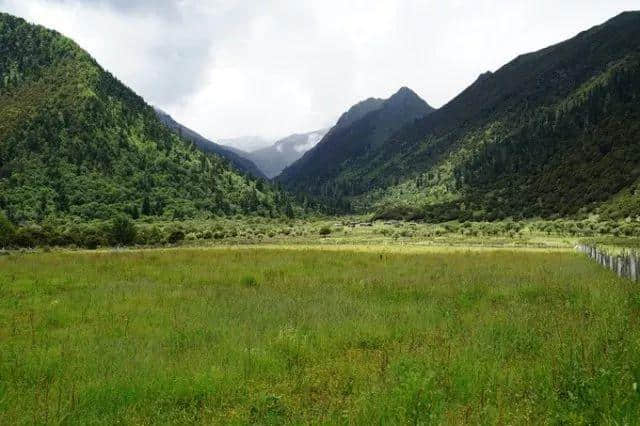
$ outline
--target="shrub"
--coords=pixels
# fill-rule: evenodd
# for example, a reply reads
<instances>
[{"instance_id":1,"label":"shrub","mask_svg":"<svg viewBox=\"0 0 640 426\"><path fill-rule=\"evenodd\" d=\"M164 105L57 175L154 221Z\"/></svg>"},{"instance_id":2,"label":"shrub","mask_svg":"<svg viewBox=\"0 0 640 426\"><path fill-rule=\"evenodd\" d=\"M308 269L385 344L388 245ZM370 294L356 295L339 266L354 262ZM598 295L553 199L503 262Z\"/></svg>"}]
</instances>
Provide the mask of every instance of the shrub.
<instances>
[{"instance_id":1,"label":"shrub","mask_svg":"<svg viewBox=\"0 0 640 426\"><path fill-rule=\"evenodd\" d=\"M419 219L423 216L422 212L418 209L414 207L405 205L387 205L378 208L374 215L373 220L410 220Z\"/></svg>"},{"instance_id":2,"label":"shrub","mask_svg":"<svg viewBox=\"0 0 640 426\"><path fill-rule=\"evenodd\" d=\"M138 231L136 239L136 243L146 245L154 245L163 243L163 235L161 231L158 226L154 226L148 227Z\"/></svg>"},{"instance_id":3,"label":"shrub","mask_svg":"<svg viewBox=\"0 0 640 426\"><path fill-rule=\"evenodd\" d=\"M19 230L13 232L13 243L21 247L35 247L49 244L49 236L40 225L28 225L17 229Z\"/></svg>"},{"instance_id":4,"label":"shrub","mask_svg":"<svg viewBox=\"0 0 640 426\"><path fill-rule=\"evenodd\" d=\"M109 236L98 226L88 226L81 229L72 230L73 239L77 245L90 249L95 249L101 246L107 246L109 243Z\"/></svg>"},{"instance_id":5,"label":"shrub","mask_svg":"<svg viewBox=\"0 0 640 426\"><path fill-rule=\"evenodd\" d=\"M171 244L175 244L183 240L184 240L185 236L184 232L181 230L173 230L169 235L167 238L167 242Z\"/></svg>"},{"instance_id":6,"label":"shrub","mask_svg":"<svg viewBox=\"0 0 640 426\"><path fill-rule=\"evenodd\" d=\"M328 226L324 226L320 228L319 233L320 235L325 236L331 234L332 231L331 230Z\"/></svg>"},{"instance_id":7,"label":"shrub","mask_svg":"<svg viewBox=\"0 0 640 426\"><path fill-rule=\"evenodd\" d=\"M83 246L88 249L93 250L98 249L96 248L100 245L100 241L98 237L93 235L89 235L91 236L87 236L83 243Z\"/></svg>"},{"instance_id":8,"label":"shrub","mask_svg":"<svg viewBox=\"0 0 640 426\"><path fill-rule=\"evenodd\" d=\"M111 236L114 243L118 244L127 245L132 244L135 240L137 232L135 225L129 217L125 215L119 215L114 218L111 225Z\"/></svg>"},{"instance_id":9,"label":"shrub","mask_svg":"<svg viewBox=\"0 0 640 426\"><path fill-rule=\"evenodd\" d=\"M15 232L15 229L13 225L6 217L1 211L0 214L0 247L8 246L12 243Z\"/></svg>"}]
</instances>

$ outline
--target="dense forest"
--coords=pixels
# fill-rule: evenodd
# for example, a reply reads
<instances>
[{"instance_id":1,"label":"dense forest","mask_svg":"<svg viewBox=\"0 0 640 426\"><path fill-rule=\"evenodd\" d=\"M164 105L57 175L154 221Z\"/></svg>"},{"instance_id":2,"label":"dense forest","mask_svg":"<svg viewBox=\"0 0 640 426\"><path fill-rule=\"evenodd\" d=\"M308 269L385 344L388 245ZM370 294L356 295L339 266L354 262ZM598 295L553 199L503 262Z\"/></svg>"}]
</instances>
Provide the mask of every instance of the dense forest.
<instances>
[{"instance_id":1,"label":"dense forest","mask_svg":"<svg viewBox=\"0 0 640 426\"><path fill-rule=\"evenodd\" d=\"M224 158L200 151L191 141L181 139L158 120L153 109L131 90L99 66L96 61L69 39L55 32L6 14L0 14L0 212L14 224L37 223L60 219L78 221L109 220L120 215L130 218L147 217L174 219L240 214L256 214L266 216L293 215L292 199L266 182L237 172Z\"/></svg>"},{"instance_id":2,"label":"dense forest","mask_svg":"<svg viewBox=\"0 0 640 426\"><path fill-rule=\"evenodd\" d=\"M415 216L432 220L460 220L538 217L554 218L598 213L604 218L618 219L639 216L640 200L635 194L640 171L637 166L640 159L640 109L638 101L640 90L640 54L630 54L619 61L609 64L606 71L589 80L563 99L553 104L519 112L470 130L458 141L459 147L442 155L444 159L429 171L381 193L388 206L405 202L417 207L412 212ZM436 148L440 140L431 139L422 147L428 151Z\"/></svg>"}]
</instances>

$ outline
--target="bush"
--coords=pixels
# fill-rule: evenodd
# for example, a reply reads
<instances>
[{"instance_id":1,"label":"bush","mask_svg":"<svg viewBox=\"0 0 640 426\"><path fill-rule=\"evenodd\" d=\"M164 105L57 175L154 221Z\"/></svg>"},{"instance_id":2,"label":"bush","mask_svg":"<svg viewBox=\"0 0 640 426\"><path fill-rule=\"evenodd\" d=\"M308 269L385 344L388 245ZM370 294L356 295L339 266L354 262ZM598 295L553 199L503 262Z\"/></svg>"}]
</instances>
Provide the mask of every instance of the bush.
<instances>
[{"instance_id":1,"label":"bush","mask_svg":"<svg viewBox=\"0 0 640 426\"><path fill-rule=\"evenodd\" d=\"M13 244L22 247L36 247L44 245L49 243L49 239L47 233L43 231L43 228L38 225L29 225L21 227L16 231L14 231L13 238Z\"/></svg>"},{"instance_id":2,"label":"bush","mask_svg":"<svg viewBox=\"0 0 640 426\"><path fill-rule=\"evenodd\" d=\"M185 236L184 232L181 230L175 230L171 232L167 238L167 242L171 244L175 244L183 240L184 240Z\"/></svg>"},{"instance_id":3,"label":"bush","mask_svg":"<svg viewBox=\"0 0 640 426\"><path fill-rule=\"evenodd\" d=\"M129 217L125 215L120 215L113 219L111 227L111 235L112 239L115 244L129 245L133 243L135 240L137 232L135 225Z\"/></svg>"},{"instance_id":4,"label":"bush","mask_svg":"<svg viewBox=\"0 0 640 426\"><path fill-rule=\"evenodd\" d=\"M78 245L84 247L88 249L95 249L101 246L107 246L109 243L109 236L98 226L87 226L80 230L73 231L74 235L74 239Z\"/></svg>"},{"instance_id":5,"label":"bush","mask_svg":"<svg viewBox=\"0 0 640 426\"><path fill-rule=\"evenodd\" d=\"M0 247L5 247L11 245L12 243L15 232L15 229L13 225L6 217L1 211L0 213Z\"/></svg>"},{"instance_id":6,"label":"bush","mask_svg":"<svg viewBox=\"0 0 640 426\"><path fill-rule=\"evenodd\" d=\"M88 235L83 239L82 246L83 247L87 249L94 250L98 248L101 244L100 238L96 235Z\"/></svg>"},{"instance_id":7,"label":"bush","mask_svg":"<svg viewBox=\"0 0 640 426\"><path fill-rule=\"evenodd\" d=\"M325 236L331 234L332 231L331 230L328 226L324 226L320 228L319 233L320 235Z\"/></svg>"},{"instance_id":8,"label":"bush","mask_svg":"<svg viewBox=\"0 0 640 426\"><path fill-rule=\"evenodd\" d=\"M140 244L149 245L155 245L160 244L164 242L164 237L161 231L156 225L142 230L137 233L136 243Z\"/></svg>"},{"instance_id":9,"label":"bush","mask_svg":"<svg viewBox=\"0 0 640 426\"><path fill-rule=\"evenodd\" d=\"M389 205L378 208L374 215L373 220L413 220L422 218L424 216L420 210L414 207L405 205L396 205L388 206Z\"/></svg>"}]
</instances>

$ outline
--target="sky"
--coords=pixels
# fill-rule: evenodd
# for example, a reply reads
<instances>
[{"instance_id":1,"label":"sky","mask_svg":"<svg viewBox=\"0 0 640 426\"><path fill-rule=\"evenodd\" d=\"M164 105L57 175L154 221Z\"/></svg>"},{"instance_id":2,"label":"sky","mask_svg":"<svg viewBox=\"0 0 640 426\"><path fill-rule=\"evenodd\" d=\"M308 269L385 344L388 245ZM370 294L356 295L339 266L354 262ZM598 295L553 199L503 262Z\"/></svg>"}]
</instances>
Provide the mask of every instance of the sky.
<instances>
[{"instance_id":1,"label":"sky","mask_svg":"<svg viewBox=\"0 0 640 426\"><path fill-rule=\"evenodd\" d=\"M333 125L341 113L359 101L371 97L387 98L403 86L408 86L434 107L442 106L475 81L481 73L495 70L517 56L565 40L626 10L640 10L640 0L269 0L0 0L0 10L59 31L72 38L97 59L99 63L152 104L171 114L176 120L213 140L253 135L268 141L294 133L304 133ZM238 141L236 148L255 149Z\"/></svg>"}]
</instances>

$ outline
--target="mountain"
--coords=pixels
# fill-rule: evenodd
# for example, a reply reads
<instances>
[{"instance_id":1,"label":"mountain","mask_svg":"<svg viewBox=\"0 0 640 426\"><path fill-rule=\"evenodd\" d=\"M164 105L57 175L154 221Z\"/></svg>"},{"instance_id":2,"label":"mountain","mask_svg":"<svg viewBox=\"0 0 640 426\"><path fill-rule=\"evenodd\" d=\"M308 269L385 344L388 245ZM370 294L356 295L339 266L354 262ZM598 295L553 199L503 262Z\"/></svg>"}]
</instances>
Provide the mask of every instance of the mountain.
<instances>
[{"instance_id":1,"label":"mountain","mask_svg":"<svg viewBox=\"0 0 640 426\"><path fill-rule=\"evenodd\" d=\"M227 144L230 141L234 141L238 139L224 139L223 142L225 142L226 143L219 145L221 146L225 149L235 153L245 158L248 158L250 153L249 152L235 147Z\"/></svg>"},{"instance_id":2,"label":"mountain","mask_svg":"<svg viewBox=\"0 0 640 426\"><path fill-rule=\"evenodd\" d=\"M271 146L254 151L249 153L245 153L259 168L268 178L272 178L276 176L285 168L296 161L306 152L317 144L329 130L319 130L317 131L301 134L294 134L279 140Z\"/></svg>"},{"instance_id":3,"label":"mountain","mask_svg":"<svg viewBox=\"0 0 640 426\"><path fill-rule=\"evenodd\" d=\"M183 138L192 142L201 150L209 153L213 153L228 160L234 168L242 172L260 178L266 178L265 174L248 158L235 150L225 146L219 145L209 140L192 130L177 122L167 113L155 107L156 115L160 121Z\"/></svg>"},{"instance_id":4,"label":"mountain","mask_svg":"<svg viewBox=\"0 0 640 426\"><path fill-rule=\"evenodd\" d=\"M569 40L536 52L520 56L494 73L485 74L445 106L396 133L382 144L378 150L368 152L350 167L350 174L337 184L336 197L347 196L356 208L368 211L375 207L382 216L397 212L430 220L515 218L543 216L548 218L595 213L611 217L640 216L640 57L640 12L626 12Z\"/></svg>"},{"instance_id":5,"label":"mountain","mask_svg":"<svg viewBox=\"0 0 640 426\"><path fill-rule=\"evenodd\" d=\"M309 151L300 159L284 170L278 179L285 187L293 191L327 199L334 198L339 184L347 177L360 159L378 150L384 141L403 127L417 119L429 114L434 110L430 106L410 89L403 87L387 100L375 99L371 98L356 105L343 114L335 125L314 148Z\"/></svg>"},{"instance_id":6,"label":"mountain","mask_svg":"<svg viewBox=\"0 0 640 426\"><path fill-rule=\"evenodd\" d=\"M386 100L378 98L369 98L352 106L349 110L342 114L334 127L339 128L346 127L370 113L381 108Z\"/></svg>"},{"instance_id":7,"label":"mountain","mask_svg":"<svg viewBox=\"0 0 640 426\"><path fill-rule=\"evenodd\" d=\"M271 215L282 211L288 203L285 196L268 185L237 173L219 156L201 152L192 143L177 136L159 121L153 109L140 97L99 66L94 59L71 40L55 32L6 14L0 14L0 209L14 222L41 222L51 218L66 218L73 220L107 219L124 212L134 217L141 215L171 218L198 217L223 214L252 213Z\"/></svg>"},{"instance_id":8,"label":"mountain","mask_svg":"<svg viewBox=\"0 0 640 426\"><path fill-rule=\"evenodd\" d=\"M283 172L279 178L288 189L298 192L309 191L330 206L362 212L376 211L378 217L408 217L433 221L540 217L549 218L597 214L605 218L640 217L640 21L640 12L625 12L603 24L581 33L571 39L532 53L521 55L495 72L484 73L471 85L443 107L414 121L411 115L402 124L395 121L405 113L385 114L383 106L340 128L333 128L316 147Z\"/></svg>"}]
</instances>

